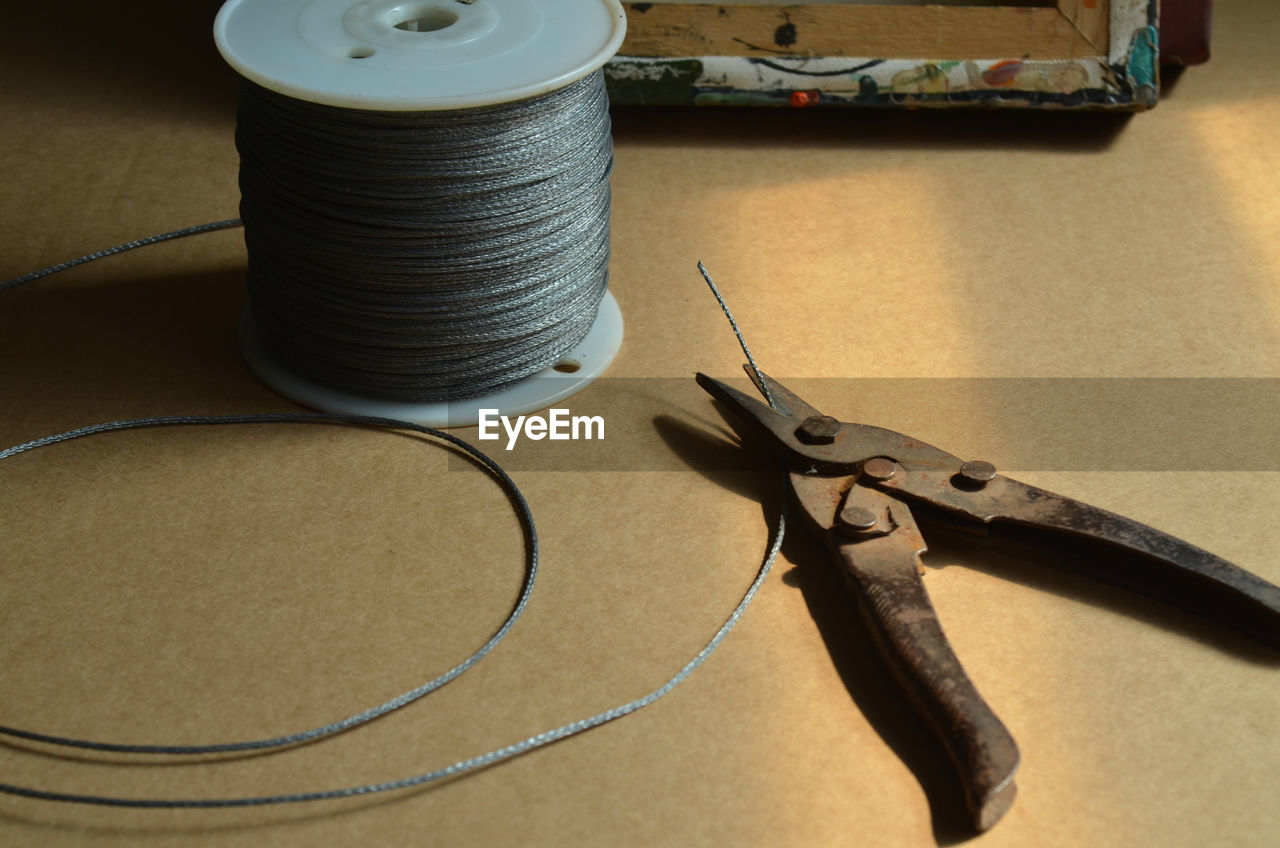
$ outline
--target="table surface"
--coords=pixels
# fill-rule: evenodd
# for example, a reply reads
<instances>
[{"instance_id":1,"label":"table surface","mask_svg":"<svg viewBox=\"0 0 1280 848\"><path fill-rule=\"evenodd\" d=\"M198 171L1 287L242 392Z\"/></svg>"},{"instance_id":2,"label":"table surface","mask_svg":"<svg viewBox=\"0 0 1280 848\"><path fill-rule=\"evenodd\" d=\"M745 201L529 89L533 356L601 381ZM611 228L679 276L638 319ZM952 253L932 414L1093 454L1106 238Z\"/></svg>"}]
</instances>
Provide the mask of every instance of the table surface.
<instances>
[{"instance_id":1,"label":"table surface","mask_svg":"<svg viewBox=\"0 0 1280 848\"><path fill-rule=\"evenodd\" d=\"M606 419L604 442L482 444L508 466L533 506L543 565L529 610L497 652L439 693L359 731L283 753L210 763L41 752L35 744L0 744L0 782L125 796L216 797L330 788L421 773L632 699L662 684L708 640L754 578L782 497L778 474L745 458L692 372L736 379L742 354L694 266L702 259L720 282L761 365L832 414L909 432L962 456L987 458L1013 476L1156 525L1280 583L1280 426L1280 147L1276 6L1258 0L1219 7L1213 61L1182 73L1150 114L668 110L616 113L612 287L626 317L626 343L607 376L565 405ZM496 767L412 792L306 806L204 811L107 810L0 796L0 843L8 845L923 845L1264 846L1280 840L1278 654L1218 626L1050 563L945 539L927 557L926 583L959 656L1022 747L1018 803L991 833L968 835L946 765L896 691L821 549L796 525L774 572L733 634L685 684L640 713ZM485 639L511 607L523 575L520 527L496 485L437 446L386 433L325 426L252 426L131 431L43 449L1 462L0 724L114 741L197 743L266 736L321 724L379 702L443 671ZM78 1L10 13L2 35L0 280L123 240L236 215L235 82L207 37L214 4L141 0L119 15ZM0 445L113 419L154 415L295 410L256 381L240 360L234 331L243 302L244 244L235 230L134 251L0 295Z\"/></svg>"}]
</instances>

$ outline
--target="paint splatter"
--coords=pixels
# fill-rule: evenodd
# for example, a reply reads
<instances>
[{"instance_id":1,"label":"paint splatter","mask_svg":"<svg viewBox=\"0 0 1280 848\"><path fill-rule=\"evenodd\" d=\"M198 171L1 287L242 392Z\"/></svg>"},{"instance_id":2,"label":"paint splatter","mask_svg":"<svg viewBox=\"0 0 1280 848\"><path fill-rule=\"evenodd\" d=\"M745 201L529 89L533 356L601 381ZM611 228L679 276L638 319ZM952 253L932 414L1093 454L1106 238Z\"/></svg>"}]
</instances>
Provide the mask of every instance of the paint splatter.
<instances>
[{"instance_id":1,"label":"paint splatter","mask_svg":"<svg viewBox=\"0 0 1280 848\"><path fill-rule=\"evenodd\" d=\"M797 30L794 24L789 21L776 29L774 35L774 42L780 47L789 47L795 44L797 40Z\"/></svg>"},{"instance_id":2,"label":"paint splatter","mask_svg":"<svg viewBox=\"0 0 1280 848\"><path fill-rule=\"evenodd\" d=\"M981 77L986 84L993 87L1008 86L1013 84L1017 75L1023 69L1023 63L1019 60L1005 60L992 65L982 72Z\"/></svg>"}]
</instances>

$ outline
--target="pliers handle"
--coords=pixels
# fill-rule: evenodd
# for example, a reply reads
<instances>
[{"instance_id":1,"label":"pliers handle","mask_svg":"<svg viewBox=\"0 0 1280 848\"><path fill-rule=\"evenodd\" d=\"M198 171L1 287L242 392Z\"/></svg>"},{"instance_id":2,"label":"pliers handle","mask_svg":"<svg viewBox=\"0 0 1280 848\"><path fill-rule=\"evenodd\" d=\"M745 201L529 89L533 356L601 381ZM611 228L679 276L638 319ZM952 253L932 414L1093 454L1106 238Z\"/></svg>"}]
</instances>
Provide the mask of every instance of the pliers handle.
<instances>
[{"instance_id":1,"label":"pliers handle","mask_svg":"<svg viewBox=\"0 0 1280 848\"><path fill-rule=\"evenodd\" d=\"M1002 476L988 462L968 462L921 441L883 428L838 421L819 412L775 380L747 369L771 405L700 373L698 383L786 456L792 493L812 525L826 540L856 597L887 661L955 764L976 829L987 830L1009 809L1016 792L1013 777L1020 756L1012 736L977 691L949 645L924 586L920 556L928 549L914 512L981 533L1013 524L1037 529L1051 545L1053 534L1071 534L1099 541L1129 554L1129 572L1107 575L1136 589L1152 591L1168 581L1192 586L1199 601L1232 607L1231 625L1274 647L1280 647L1280 588L1196 546L1123 516Z\"/></svg>"}]
</instances>

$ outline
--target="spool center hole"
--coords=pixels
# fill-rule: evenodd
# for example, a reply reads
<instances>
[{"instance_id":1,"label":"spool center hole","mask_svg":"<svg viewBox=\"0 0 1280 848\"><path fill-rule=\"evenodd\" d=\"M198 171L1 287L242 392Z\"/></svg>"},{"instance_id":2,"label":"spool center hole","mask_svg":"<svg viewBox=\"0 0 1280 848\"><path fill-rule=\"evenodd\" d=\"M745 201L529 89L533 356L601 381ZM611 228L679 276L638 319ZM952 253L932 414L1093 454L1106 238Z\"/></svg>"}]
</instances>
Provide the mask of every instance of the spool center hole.
<instances>
[{"instance_id":1,"label":"spool center hole","mask_svg":"<svg viewBox=\"0 0 1280 848\"><path fill-rule=\"evenodd\" d=\"M398 8L392 19L393 26L398 29L413 32L431 32L445 29L458 21L458 15L452 11L435 6L423 4L419 4Z\"/></svg>"}]
</instances>

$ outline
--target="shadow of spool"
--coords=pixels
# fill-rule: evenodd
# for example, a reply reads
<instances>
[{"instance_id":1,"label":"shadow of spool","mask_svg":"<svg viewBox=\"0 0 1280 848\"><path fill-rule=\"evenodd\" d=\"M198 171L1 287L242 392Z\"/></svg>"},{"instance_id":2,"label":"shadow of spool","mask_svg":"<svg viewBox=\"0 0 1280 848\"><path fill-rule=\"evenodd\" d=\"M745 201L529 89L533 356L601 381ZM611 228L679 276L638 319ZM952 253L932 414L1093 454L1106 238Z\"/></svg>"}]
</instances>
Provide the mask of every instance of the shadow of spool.
<instances>
[{"instance_id":1,"label":"shadow of spool","mask_svg":"<svg viewBox=\"0 0 1280 848\"><path fill-rule=\"evenodd\" d=\"M10 397L21 398L24 406L41 409L46 422L68 421L76 424L113 418L160 414L260 411L294 408L256 381L241 358L235 329L244 303L243 272L222 272L167 279L121 280L90 286L66 288L38 281L10 296L14 305L13 318L4 329L6 353L0 360L0 379Z\"/></svg>"}]
</instances>

